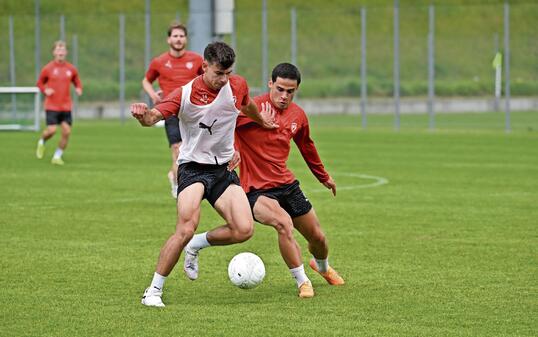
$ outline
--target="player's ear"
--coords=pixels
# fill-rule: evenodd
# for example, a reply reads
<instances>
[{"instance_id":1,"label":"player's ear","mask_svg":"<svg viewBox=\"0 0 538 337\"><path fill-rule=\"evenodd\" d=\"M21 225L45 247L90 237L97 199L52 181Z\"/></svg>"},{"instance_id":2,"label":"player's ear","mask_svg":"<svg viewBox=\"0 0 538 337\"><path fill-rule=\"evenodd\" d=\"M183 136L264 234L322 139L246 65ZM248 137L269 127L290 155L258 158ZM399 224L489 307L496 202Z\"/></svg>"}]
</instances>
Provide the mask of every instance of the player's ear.
<instances>
[{"instance_id":1,"label":"player's ear","mask_svg":"<svg viewBox=\"0 0 538 337\"><path fill-rule=\"evenodd\" d=\"M271 89L273 85L273 84L272 80L269 80L268 83L268 88Z\"/></svg>"}]
</instances>

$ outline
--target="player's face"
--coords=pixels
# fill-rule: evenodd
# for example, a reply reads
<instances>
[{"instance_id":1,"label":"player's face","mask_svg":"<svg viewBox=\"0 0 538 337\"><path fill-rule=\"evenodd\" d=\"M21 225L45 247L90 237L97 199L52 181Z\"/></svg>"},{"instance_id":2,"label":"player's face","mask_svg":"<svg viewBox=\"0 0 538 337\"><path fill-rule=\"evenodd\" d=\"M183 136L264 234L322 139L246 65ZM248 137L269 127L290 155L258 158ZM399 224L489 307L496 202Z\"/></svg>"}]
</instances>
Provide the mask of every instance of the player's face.
<instances>
[{"instance_id":1,"label":"player's face","mask_svg":"<svg viewBox=\"0 0 538 337\"><path fill-rule=\"evenodd\" d=\"M59 45L61 46L56 46L53 51L53 55L55 60L58 61L64 61L66 57L67 53L67 49L63 46Z\"/></svg>"},{"instance_id":2,"label":"player's face","mask_svg":"<svg viewBox=\"0 0 538 337\"><path fill-rule=\"evenodd\" d=\"M273 104L277 107L282 110L287 108L291 103L296 92L298 88L297 80L288 79L279 77L278 76L275 82L269 81L270 94L270 98Z\"/></svg>"},{"instance_id":3,"label":"player's face","mask_svg":"<svg viewBox=\"0 0 538 337\"><path fill-rule=\"evenodd\" d=\"M211 64L204 60L202 67L204 71L203 78L206 84L211 88L215 90L220 90L229 80L230 75L232 74L232 70L233 66L226 69L224 69L217 64Z\"/></svg>"},{"instance_id":4,"label":"player's face","mask_svg":"<svg viewBox=\"0 0 538 337\"><path fill-rule=\"evenodd\" d=\"M167 41L171 49L175 51L179 52L185 49L187 44L187 37L182 29L173 29L171 33L170 37L168 37Z\"/></svg>"}]
</instances>

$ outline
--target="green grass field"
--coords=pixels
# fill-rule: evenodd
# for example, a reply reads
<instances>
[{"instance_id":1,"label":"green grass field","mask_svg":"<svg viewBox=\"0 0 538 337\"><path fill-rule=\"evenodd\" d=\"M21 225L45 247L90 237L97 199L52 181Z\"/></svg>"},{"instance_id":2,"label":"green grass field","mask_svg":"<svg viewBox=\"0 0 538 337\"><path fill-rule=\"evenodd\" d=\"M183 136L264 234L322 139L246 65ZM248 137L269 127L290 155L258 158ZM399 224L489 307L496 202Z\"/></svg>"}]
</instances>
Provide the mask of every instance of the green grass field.
<instances>
[{"instance_id":1,"label":"green grass field","mask_svg":"<svg viewBox=\"0 0 538 337\"><path fill-rule=\"evenodd\" d=\"M201 276L195 283L186 279L180 267L173 271L165 287L165 310L142 307L139 298L151 279L159 249L174 227L175 209L166 177L169 158L163 129L145 129L130 121L123 126L117 121L75 121L71 144L64 157L65 167L53 167L49 162L58 136L48 143L46 158L40 162L34 155L38 133L0 132L0 289L0 336L450 336L536 336L538 332L538 230L538 113L513 113L513 132L504 132L502 114L439 115L437 132L428 131L424 116L403 116L401 132L392 131L391 116L371 116L369 129L361 131L359 116L312 116L312 132L324 163L339 187L336 199L321 188L295 150L289 160L320 218L330 243L332 264L346 278L347 285L334 289L308 269L317 294L312 300L299 300L294 283L279 255L274 230L257 224L254 238L241 245L206 249L201 253ZM235 253L251 250L261 256L266 265L266 279L257 289L246 291L233 287L227 277L227 263ZM205 201L199 231L222 223ZM384 178L388 183L368 188L377 181L360 175ZM306 263L308 257L305 240L298 237Z\"/></svg>"}]
</instances>

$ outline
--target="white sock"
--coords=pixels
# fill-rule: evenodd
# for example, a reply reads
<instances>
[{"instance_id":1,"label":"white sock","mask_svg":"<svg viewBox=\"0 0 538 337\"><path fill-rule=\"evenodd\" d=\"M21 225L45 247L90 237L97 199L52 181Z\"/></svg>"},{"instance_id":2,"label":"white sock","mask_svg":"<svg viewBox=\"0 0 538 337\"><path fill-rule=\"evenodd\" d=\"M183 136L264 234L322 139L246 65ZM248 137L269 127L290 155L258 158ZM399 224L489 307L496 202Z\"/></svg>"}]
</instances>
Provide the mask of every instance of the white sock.
<instances>
[{"instance_id":1,"label":"white sock","mask_svg":"<svg viewBox=\"0 0 538 337\"><path fill-rule=\"evenodd\" d=\"M61 158L62 154L63 154L63 150L59 148L57 148L54 154L54 158Z\"/></svg>"},{"instance_id":2,"label":"white sock","mask_svg":"<svg viewBox=\"0 0 538 337\"><path fill-rule=\"evenodd\" d=\"M304 265L301 264L300 266L295 268L290 269L289 268L290 272L295 279L298 287L304 283L304 282L309 281L309 280L305 273L304 269Z\"/></svg>"},{"instance_id":3,"label":"white sock","mask_svg":"<svg viewBox=\"0 0 538 337\"><path fill-rule=\"evenodd\" d=\"M207 240L207 232L203 232L205 233L195 234L188 244L187 247L192 250L197 251L204 248L211 246L211 245Z\"/></svg>"},{"instance_id":4,"label":"white sock","mask_svg":"<svg viewBox=\"0 0 538 337\"><path fill-rule=\"evenodd\" d=\"M44 139L42 138L40 138L38 142L39 145L44 145L45 143Z\"/></svg>"},{"instance_id":5,"label":"white sock","mask_svg":"<svg viewBox=\"0 0 538 337\"><path fill-rule=\"evenodd\" d=\"M164 285L165 279L166 281L166 276L162 276L156 272L155 271L153 279L151 283L150 288L157 288L158 290L162 290Z\"/></svg>"},{"instance_id":6,"label":"white sock","mask_svg":"<svg viewBox=\"0 0 538 337\"><path fill-rule=\"evenodd\" d=\"M324 259L317 259L314 257L315 260L319 271L320 272L324 273L328 271L329 266L328 262L328 258Z\"/></svg>"}]
</instances>

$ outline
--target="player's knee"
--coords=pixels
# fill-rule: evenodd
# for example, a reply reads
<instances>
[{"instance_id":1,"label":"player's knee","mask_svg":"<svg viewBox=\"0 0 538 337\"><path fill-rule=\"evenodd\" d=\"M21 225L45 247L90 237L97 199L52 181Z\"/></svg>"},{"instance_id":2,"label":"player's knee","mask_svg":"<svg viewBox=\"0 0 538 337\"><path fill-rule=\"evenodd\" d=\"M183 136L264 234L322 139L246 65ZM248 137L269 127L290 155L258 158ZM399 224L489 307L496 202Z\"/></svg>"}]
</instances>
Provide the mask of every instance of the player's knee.
<instances>
[{"instance_id":1,"label":"player's knee","mask_svg":"<svg viewBox=\"0 0 538 337\"><path fill-rule=\"evenodd\" d=\"M232 235L234 239L234 241L238 243L246 241L252 237L254 233L254 228L252 222L250 225L244 224L246 225L235 228L232 232Z\"/></svg>"},{"instance_id":2,"label":"player's knee","mask_svg":"<svg viewBox=\"0 0 538 337\"><path fill-rule=\"evenodd\" d=\"M284 236L289 237L293 236L293 222L288 218L282 218L278 219L279 218L275 219L272 225L278 233L280 236Z\"/></svg>"},{"instance_id":3,"label":"player's knee","mask_svg":"<svg viewBox=\"0 0 538 337\"><path fill-rule=\"evenodd\" d=\"M316 230L318 231L314 231L311 236L309 241L312 243L324 245L326 244L326 237L322 230Z\"/></svg>"},{"instance_id":4,"label":"player's knee","mask_svg":"<svg viewBox=\"0 0 538 337\"><path fill-rule=\"evenodd\" d=\"M63 128L62 133L64 137L69 137L71 133L71 129L64 129Z\"/></svg>"},{"instance_id":5,"label":"player's knee","mask_svg":"<svg viewBox=\"0 0 538 337\"><path fill-rule=\"evenodd\" d=\"M55 125L51 125L47 127L47 130L50 135L54 135L55 134L57 129Z\"/></svg>"},{"instance_id":6,"label":"player's knee","mask_svg":"<svg viewBox=\"0 0 538 337\"><path fill-rule=\"evenodd\" d=\"M186 242L190 241L194 234L195 230L194 227L195 229L194 223L190 222L192 223L182 223L182 225L178 228L174 234L175 235L182 238L185 242Z\"/></svg>"}]
</instances>

